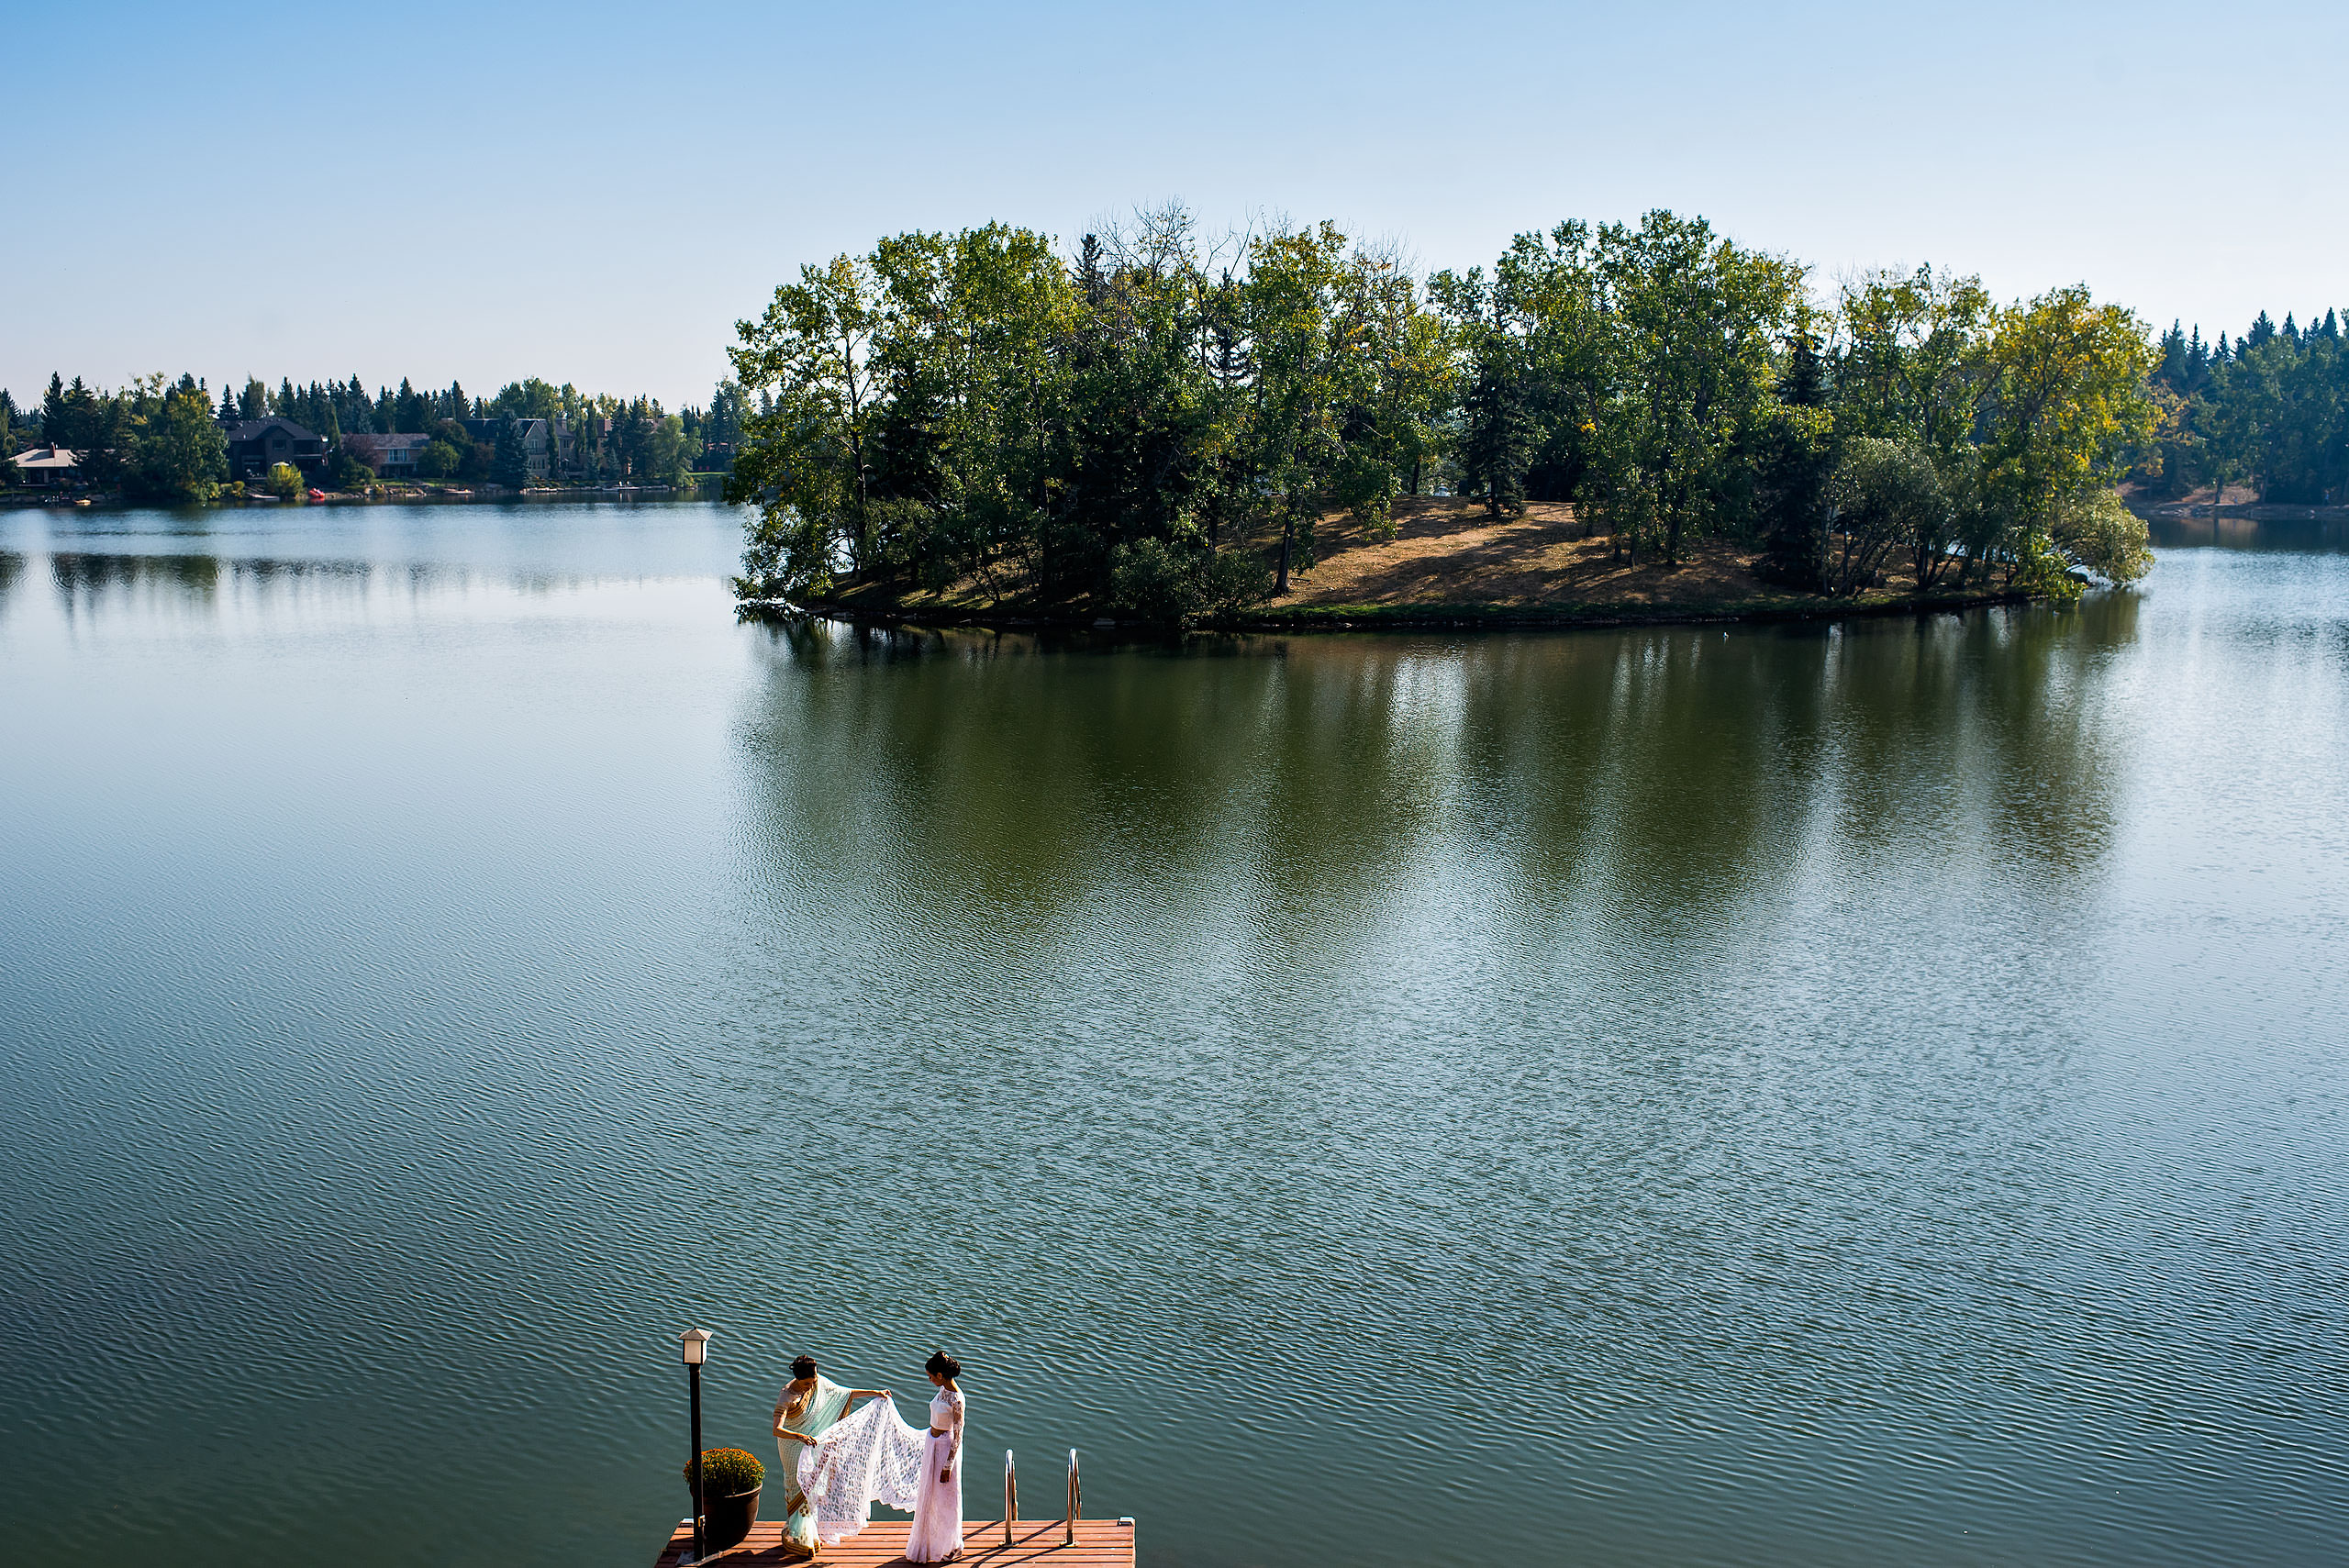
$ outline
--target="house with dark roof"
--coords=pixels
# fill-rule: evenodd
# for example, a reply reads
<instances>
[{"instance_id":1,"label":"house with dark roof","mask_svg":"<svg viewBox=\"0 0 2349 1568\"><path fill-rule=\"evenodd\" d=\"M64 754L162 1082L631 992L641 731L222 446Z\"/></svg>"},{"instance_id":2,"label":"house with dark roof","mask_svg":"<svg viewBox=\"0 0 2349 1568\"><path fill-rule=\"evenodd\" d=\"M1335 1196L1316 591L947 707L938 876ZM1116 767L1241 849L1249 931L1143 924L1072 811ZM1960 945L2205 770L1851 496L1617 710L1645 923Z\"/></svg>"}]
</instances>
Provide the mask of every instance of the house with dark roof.
<instances>
[{"instance_id":1,"label":"house with dark roof","mask_svg":"<svg viewBox=\"0 0 2349 1568\"><path fill-rule=\"evenodd\" d=\"M316 479L319 474L326 458L326 439L279 416L246 420L225 427L231 477L242 479L263 474L279 462L295 467L306 478Z\"/></svg>"}]
</instances>

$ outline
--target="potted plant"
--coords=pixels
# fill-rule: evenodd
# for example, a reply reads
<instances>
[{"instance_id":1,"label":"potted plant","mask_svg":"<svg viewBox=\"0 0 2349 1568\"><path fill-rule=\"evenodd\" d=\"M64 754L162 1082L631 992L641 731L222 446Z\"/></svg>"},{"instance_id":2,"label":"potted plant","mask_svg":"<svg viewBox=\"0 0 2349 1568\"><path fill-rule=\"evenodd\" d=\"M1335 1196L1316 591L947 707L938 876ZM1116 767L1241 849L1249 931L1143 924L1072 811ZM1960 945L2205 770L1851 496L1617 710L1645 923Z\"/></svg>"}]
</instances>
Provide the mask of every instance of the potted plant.
<instances>
[{"instance_id":1,"label":"potted plant","mask_svg":"<svg viewBox=\"0 0 2349 1568\"><path fill-rule=\"evenodd\" d=\"M705 1546L709 1552L726 1550L740 1543L747 1537L757 1516L764 1466L752 1453L738 1449L705 1450L699 1458L703 1473L702 1501L705 1521ZM682 1472L690 1489L694 1480L692 1462Z\"/></svg>"}]
</instances>

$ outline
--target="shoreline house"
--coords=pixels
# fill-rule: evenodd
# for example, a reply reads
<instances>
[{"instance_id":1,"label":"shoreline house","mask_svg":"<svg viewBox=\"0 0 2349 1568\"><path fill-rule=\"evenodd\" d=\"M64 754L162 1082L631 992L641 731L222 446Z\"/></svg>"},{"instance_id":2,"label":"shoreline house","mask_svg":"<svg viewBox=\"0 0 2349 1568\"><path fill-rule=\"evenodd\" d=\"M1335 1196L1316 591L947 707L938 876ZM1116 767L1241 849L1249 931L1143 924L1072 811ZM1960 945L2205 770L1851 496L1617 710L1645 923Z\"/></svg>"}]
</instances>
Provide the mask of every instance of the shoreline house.
<instances>
[{"instance_id":1,"label":"shoreline house","mask_svg":"<svg viewBox=\"0 0 2349 1568\"><path fill-rule=\"evenodd\" d=\"M475 442L494 446L506 426L511 424L518 428L524 450L529 480L544 481L552 472L557 454L558 436L554 422L542 417L474 417L461 422Z\"/></svg>"},{"instance_id":2,"label":"shoreline house","mask_svg":"<svg viewBox=\"0 0 2349 1568\"><path fill-rule=\"evenodd\" d=\"M262 475L279 462L293 465L307 479L317 480L325 463L327 440L282 417L272 417L240 421L224 427L231 477L239 480Z\"/></svg>"},{"instance_id":3,"label":"shoreline house","mask_svg":"<svg viewBox=\"0 0 2349 1568\"><path fill-rule=\"evenodd\" d=\"M427 433L348 433L341 438L342 448L385 480L412 478L417 473L417 459L433 438Z\"/></svg>"},{"instance_id":4,"label":"shoreline house","mask_svg":"<svg viewBox=\"0 0 2349 1568\"><path fill-rule=\"evenodd\" d=\"M49 446L30 448L6 459L17 469L17 484L28 488L64 488L79 482L78 455L72 450Z\"/></svg>"}]
</instances>

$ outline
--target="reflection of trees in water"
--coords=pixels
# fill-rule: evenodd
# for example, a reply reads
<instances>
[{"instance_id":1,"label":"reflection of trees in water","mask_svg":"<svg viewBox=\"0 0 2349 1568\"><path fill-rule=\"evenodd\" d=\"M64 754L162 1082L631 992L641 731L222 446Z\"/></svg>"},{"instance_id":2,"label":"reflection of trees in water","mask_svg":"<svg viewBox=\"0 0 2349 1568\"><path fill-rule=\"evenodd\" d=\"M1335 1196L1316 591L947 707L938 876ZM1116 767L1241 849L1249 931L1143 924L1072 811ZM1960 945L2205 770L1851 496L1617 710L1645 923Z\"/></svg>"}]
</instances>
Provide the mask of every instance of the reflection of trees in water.
<instances>
[{"instance_id":1,"label":"reflection of trees in water","mask_svg":"<svg viewBox=\"0 0 2349 1568\"><path fill-rule=\"evenodd\" d=\"M1724 914L1796 874L1807 852L1912 858L1953 844L2056 870L2078 869L2101 852L2115 815L2099 724L2098 666L2134 634L2134 595L2104 594L2079 607L1783 628L1676 628L1461 639L1311 637L1152 649L1058 646L1023 635L880 633L811 624L781 630L744 737L767 807L765 854L791 861L797 875L843 885L880 879L897 898L965 906L1040 930L1089 899L1151 888L1242 909L1252 934L1284 943L1366 929L1390 892L1431 900L1505 895L1520 910L1593 902L1636 924Z\"/></svg>"},{"instance_id":2,"label":"reflection of trees in water","mask_svg":"<svg viewBox=\"0 0 2349 1568\"><path fill-rule=\"evenodd\" d=\"M207 554L58 552L49 556L50 576L61 605L70 618L97 615L134 597L191 610L215 611L224 597L248 595L273 602L294 598L354 605L387 585L416 597L467 586L474 578L469 572L429 565L386 565L363 562L254 560L227 560ZM581 579L554 576L516 576L503 580L523 594L545 594L570 587Z\"/></svg>"},{"instance_id":3,"label":"reflection of trees in water","mask_svg":"<svg viewBox=\"0 0 2349 1568\"><path fill-rule=\"evenodd\" d=\"M218 589L223 563L210 555L128 555L81 552L55 552L49 557L51 578L60 604L70 617L88 615L102 609L110 598L130 595L171 597L185 603L208 606Z\"/></svg>"},{"instance_id":4,"label":"reflection of trees in water","mask_svg":"<svg viewBox=\"0 0 2349 1568\"><path fill-rule=\"evenodd\" d=\"M2159 517L2148 522L2149 539L2157 549L2210 548L2243 551L2332 552L2349 550L2349 524L2335 517L2325 517L2255 519L2234 515L2223 516L2214 521L2206 510L2198 515Z\"/></svg>"},{"instance_id":5,"label":"reflection of trees in water","mask_svg":"<svg viewBox=\"0 0 2349 1568\"><path fill-rule=\"evenodd\" d=\"M20 554L0 550L0 606L4 606L17 582L23 575L27 568L27 558Z\"/></svg>"}]
</instances>

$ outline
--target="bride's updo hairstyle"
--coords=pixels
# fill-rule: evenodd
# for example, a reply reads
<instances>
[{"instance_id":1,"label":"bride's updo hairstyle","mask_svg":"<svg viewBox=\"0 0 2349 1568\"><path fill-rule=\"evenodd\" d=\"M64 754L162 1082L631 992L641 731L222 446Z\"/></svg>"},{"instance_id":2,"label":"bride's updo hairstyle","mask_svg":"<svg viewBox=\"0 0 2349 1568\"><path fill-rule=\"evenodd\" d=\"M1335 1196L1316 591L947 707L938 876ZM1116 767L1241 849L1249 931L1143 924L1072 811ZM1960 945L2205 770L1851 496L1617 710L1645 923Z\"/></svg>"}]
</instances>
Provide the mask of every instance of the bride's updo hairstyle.
<instances>
[{"instance_id":1,"label":"bride's updo hairstyle","mask_svg":"<svg viewBox=\"0 0 2349 1568\"><path fill-rule=\"evenodd\" d=\"M926 1363L926 1373L953 1382L959 1377L960 1364L958 1360L941 1350L933 1352Z\"/></svg>"},{"instance_id":2,"label":"bride's updo hairstyle","mask_svg":"<svg viewBox=\"0 0 2349 1568\"><path fill-rule=\"evenodd\" d=\"M791 1369L795 1379L807 1379L815 1377L818 1372L817 1362L810 1357L802 1355L796 1358L791 1363Z\"/></svg>"}]
</instances>

